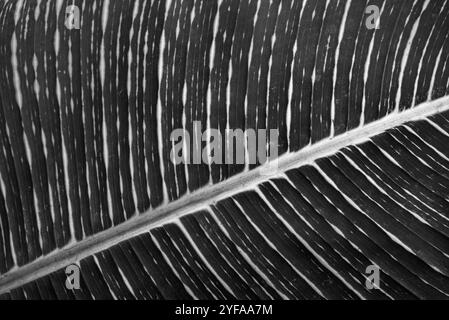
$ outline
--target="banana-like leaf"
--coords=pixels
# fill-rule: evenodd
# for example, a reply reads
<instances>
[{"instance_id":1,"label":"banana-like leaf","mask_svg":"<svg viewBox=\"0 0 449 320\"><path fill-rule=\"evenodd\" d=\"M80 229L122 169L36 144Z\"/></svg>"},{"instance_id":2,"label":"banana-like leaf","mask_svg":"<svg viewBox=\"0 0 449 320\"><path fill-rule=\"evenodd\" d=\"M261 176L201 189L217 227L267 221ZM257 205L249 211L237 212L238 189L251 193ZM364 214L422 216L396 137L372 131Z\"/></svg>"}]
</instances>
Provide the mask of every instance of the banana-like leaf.
<instances>
[{"instance_id":1,"label":"banana-like leaf","mask_svg":"<svg viewBox=\"0 0 449 320\"><path fill-rule=\"evenodd\" d=\"M418 299L449 298L449 96L449 1L445 0L210 0L0 0L0 299ZM197 163L173 163L173 132L179 128L192 135L212 129L225 137L227 130L276 130L278 138L257 137L256 144L279 152L277 160L249 162L253 146L245 139L243 163L227 163L226 141L218 145L226 150L214 164L204 160ZM209 141L183 141L192 150L210 152ZM79 266L79 287L69 282L66 266Z\"/></svg>"}]
</instances>

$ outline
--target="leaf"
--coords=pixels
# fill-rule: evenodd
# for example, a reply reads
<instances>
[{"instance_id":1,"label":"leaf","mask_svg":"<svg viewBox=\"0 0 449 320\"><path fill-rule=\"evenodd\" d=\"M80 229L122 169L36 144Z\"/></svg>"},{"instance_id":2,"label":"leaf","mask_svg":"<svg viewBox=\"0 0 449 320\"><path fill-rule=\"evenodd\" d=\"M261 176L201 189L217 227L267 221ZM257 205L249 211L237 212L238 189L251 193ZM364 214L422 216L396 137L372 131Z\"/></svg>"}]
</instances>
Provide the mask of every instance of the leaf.
<instances>
[{"instance_id":1,"label":"leaf","mask_svg":"<svg viewBox=\"0 0 449 320\"><path fill-rule=\"evenodd\" d=\"M447 298L449 294L449 148L448 49L448 1L283 1L227 0L219 1L86 1L0 1L0 294L7 299L188 299L322 299L386 299ZM216 164L175 164L169 159L174 143L170 138L173 129L186 129L193 137L195 121L200 121L202 132L213 127L224 136L227 129L278 129L278 169L270 171L272 163ZM64 267L78 262L81 273L80 289L68 290ZM367 27L367 5L380 7L379 29ZM366 282L370 265L380 267L379 289L368 289Z\"/></svg>"}]
</instances>

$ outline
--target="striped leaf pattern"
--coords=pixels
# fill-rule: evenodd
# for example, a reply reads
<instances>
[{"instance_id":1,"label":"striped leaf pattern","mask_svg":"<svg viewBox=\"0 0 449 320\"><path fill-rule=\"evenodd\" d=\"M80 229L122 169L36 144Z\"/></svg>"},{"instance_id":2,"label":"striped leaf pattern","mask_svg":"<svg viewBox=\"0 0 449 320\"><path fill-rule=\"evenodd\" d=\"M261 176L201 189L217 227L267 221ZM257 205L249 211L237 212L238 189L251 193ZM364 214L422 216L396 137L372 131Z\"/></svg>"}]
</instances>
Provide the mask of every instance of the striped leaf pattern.
<instances>
[{"instance_id":1,"label":"striped leaf pattern","mask_svg":"<svg viewBox=\"0 0 449 320\"><path fill-rule=\"evenodd\" d=\"M270 0L0 0L0 297L7 299L223 299L388 299L449 298L449 98L449 1L445 0ZM224 136L226 129L278 129L279 171L263 176L264 164L172 164L170 134L179 127L193 133L195 121L201 122L201 130L218 129ZM81 269L81 289L66 289L64 266L77 262ZM366 287L366 267L375 264L381 268L380 288L372 291ZM367 6L379 7L378 27L369 28ZM79 24L79 29L68 27L69 17Z\"/></svg>"}]
</instances>

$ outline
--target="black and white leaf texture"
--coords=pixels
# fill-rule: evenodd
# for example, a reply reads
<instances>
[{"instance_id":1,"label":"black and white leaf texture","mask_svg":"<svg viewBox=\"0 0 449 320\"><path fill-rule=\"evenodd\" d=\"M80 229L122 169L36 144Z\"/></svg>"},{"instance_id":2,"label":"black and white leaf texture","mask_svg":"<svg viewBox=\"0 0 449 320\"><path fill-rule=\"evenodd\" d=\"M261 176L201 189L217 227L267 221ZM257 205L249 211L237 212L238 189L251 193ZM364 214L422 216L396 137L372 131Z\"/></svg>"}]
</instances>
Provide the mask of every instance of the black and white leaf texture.
<instances>
[{"instance_id":1,"label":"black and white leaf texture","mask_svg":"<svg viewBox=\"0 0 449 320\"><path fill-rule=\"evenodd\" d=\"M445 0L219 0L0 0L0 297L4 299L198 299L424 299L449 297L449 71L449 1ZM202 129L279 129L279 169L264 175L266 165L172 164L170 133L177 128L192 129L193 121L201 121ZM65 266L78 262L82 281L79 291L65 289ZM381 268L380 289L370 290L365 286L367 266L375 264ZM66 7L74 5L80 10L80 29L66 28ZM373 4L381 10L378 28L368 28L366 8Z\"/></svg>"}]
</instances>

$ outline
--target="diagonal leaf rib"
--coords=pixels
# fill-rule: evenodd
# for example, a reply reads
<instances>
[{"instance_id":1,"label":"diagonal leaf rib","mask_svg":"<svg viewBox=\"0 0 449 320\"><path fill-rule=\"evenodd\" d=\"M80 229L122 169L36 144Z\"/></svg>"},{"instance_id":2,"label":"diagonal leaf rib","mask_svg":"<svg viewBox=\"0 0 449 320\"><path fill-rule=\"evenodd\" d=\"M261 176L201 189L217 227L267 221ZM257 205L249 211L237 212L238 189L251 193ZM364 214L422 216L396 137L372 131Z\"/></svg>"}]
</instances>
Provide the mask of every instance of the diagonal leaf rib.
<instances>
[{"instance_id":1,"label":"diagonal leaf rib","mask_svg":"<svg viewBox=\"0 0 449 320\"><path fill-rule=\"evenodd\" d=\"M268 171L267 164L248 172L241 173L223 182L190 194L163 207L149 211L128 220L121 224L99 233L42 257L22 267L13 269L0 277L0 294L7 292L62 268L74 262L111 247L118 243L138 235L158 226L165 224L230 196L252 188L259 183L281 174L291 168L311 163L318 159L331 155L344 147L360 143L387 130L408 122L423 119L449 110L449 97L444 97L434 101L424 103L416 107L400 113L393 113L381 119L333 138L329 138L294 153L285 154L279 158L277 170Z\"/></svg>"}]
</instances>

